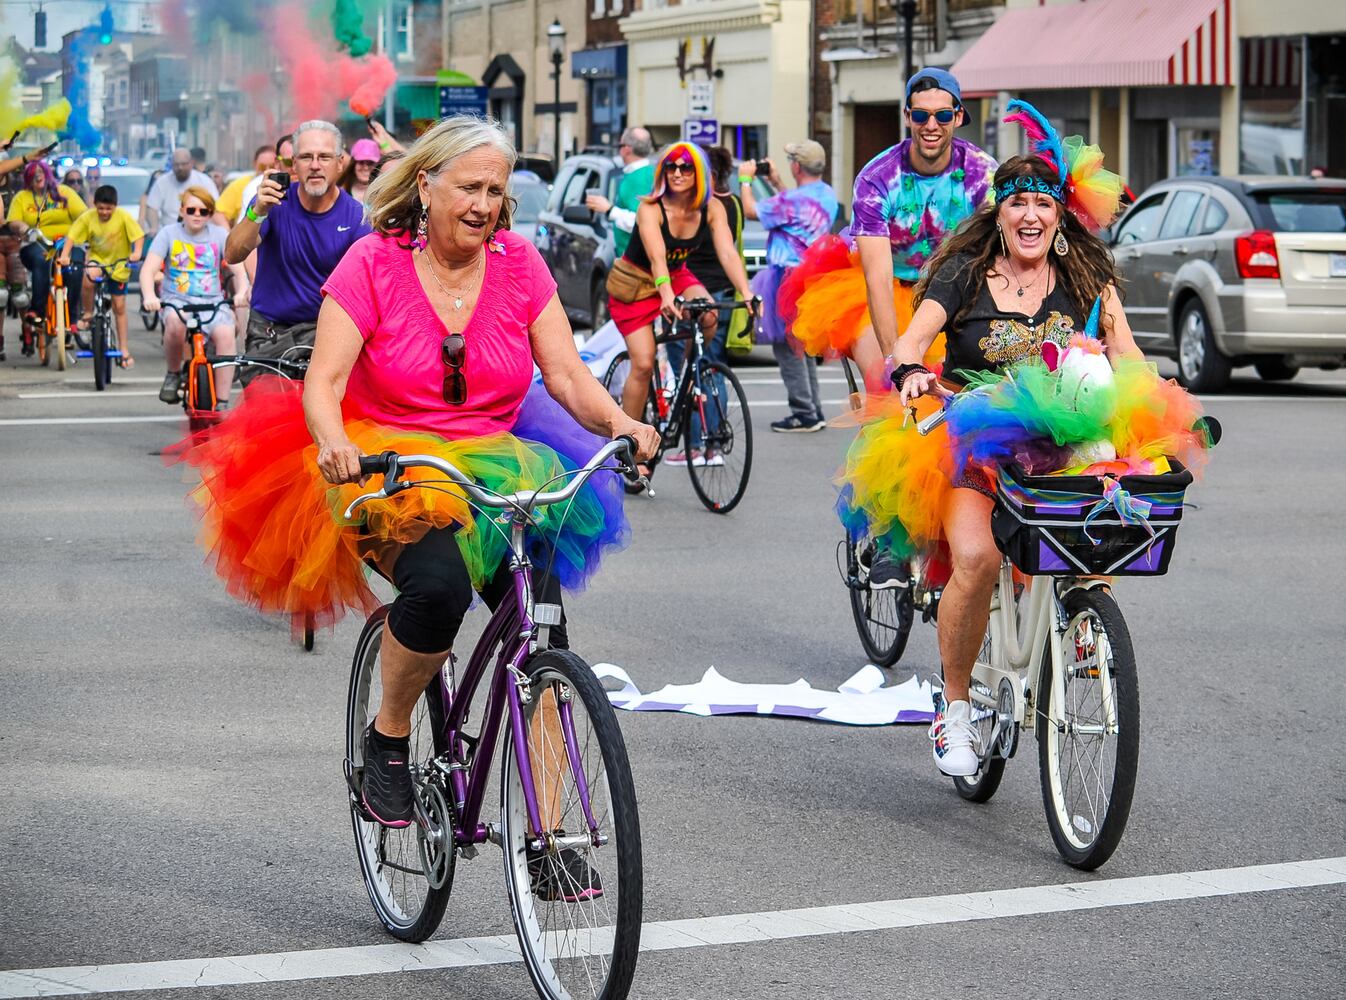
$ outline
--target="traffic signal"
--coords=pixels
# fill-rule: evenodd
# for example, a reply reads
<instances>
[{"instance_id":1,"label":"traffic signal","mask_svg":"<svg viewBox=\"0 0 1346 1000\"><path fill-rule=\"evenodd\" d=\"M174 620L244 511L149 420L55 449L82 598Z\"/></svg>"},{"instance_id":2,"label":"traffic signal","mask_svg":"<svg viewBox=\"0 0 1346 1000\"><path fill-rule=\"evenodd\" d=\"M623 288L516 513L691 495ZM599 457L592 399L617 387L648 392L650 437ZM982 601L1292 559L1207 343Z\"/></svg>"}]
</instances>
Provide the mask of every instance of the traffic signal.
<instances>
[{"instance_id":1,"label":"traffic signal","mask_svg":"<svg viewBox=\"0 0 1346 1000\"><path fill-rule=\"evenodd\" d=\"M113 39L114 25L113 16L110 5L106 5L100 13L99 22L99 42L103 45L110 45Z\"/></svg>"},{"instance_id":2,"label":"traffic signal","mask_svg":"<svg viewBox=\"0 0 1346 1000\"><path fill-rule=\"evenodd\" d=\"M34 33L34 48L39 49L45 49L47 44L47 16L44 10L39 9L35 12Z\"/></svg>"}]
</instances>

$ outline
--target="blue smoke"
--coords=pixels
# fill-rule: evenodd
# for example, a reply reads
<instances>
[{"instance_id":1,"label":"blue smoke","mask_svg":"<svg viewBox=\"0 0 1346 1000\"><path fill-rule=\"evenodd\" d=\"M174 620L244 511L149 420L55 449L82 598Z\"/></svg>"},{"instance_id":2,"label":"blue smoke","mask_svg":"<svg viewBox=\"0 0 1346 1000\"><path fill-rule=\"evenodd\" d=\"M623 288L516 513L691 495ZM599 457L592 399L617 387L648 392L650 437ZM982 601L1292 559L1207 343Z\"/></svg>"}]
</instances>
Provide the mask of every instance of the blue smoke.
<instances>
[{"instance_id":1,"label":"blue smoke","mask_svg":"<svg viewBox=\"0 0 1346 1000\"><path fill-rule=\"evenodd\" d=\"M63 140L73 140L81 152L95 152L100 149L103 141L102 133L89 121L90 86L89 79L91 56L100 43L100 35L111 29L111 8L105 7L100 15L98 22L79 31L73 38L71 44L71 63L72 77L69 82L66 95L72 108L66 129L59 137Z\"/></svg>"}]
</instances>

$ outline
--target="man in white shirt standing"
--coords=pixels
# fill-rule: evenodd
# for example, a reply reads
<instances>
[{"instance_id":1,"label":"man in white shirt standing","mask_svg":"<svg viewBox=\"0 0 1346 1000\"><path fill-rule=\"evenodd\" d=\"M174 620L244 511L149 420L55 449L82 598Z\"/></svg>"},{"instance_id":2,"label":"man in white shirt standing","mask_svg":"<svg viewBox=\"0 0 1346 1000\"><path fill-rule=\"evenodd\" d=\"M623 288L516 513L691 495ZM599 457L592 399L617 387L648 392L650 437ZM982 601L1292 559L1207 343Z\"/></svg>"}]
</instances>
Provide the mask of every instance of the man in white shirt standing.
<instances>
[{"instance_id":1,"label":"man in white shirt standing","mask_svg":"<svg viewBox=\"0 0 1346 1000\"><path fill-rule=\"evenodd\" d=\"M214 183L206 174L194 169L191 151L185 147L178 147L173 151L171 159L171 171L167 171L159 176L149 190L146 204L148 229L156 231L163 226L177 221L182 194L191 186L204 188L215 198L219 193Z\"/></svg>"},{"instance_id":2,"label":"man in white shirt standing","mask_svg":"<svg viewBox=\"0 0 1346 1000\"><path fill-rule=\"evenodd\" d=\"M586 206L593 211L605 215L614 226L615 256L619 258L623 255L635 228L636 212L641 198L650 194L653 187L654 173L650 158L653 152L653 143L649 130L639 127L629 127L622 134L618 152L623 164L623 175L617 189L615 204L602 195L591 195L586 198Z\"/></svg>"}]
</instances>

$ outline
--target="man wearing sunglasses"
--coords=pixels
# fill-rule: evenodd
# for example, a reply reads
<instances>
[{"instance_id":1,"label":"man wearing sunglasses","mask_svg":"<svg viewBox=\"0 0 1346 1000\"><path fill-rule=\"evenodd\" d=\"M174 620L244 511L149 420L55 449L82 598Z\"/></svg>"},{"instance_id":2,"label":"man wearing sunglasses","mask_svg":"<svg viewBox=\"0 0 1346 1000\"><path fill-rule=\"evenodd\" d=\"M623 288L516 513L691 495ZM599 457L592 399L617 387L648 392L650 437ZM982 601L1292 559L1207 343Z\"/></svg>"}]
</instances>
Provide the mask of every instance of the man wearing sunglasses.
<instances>
[{"instance_id":1,"label":"man wearing sunglasses","mask_svg":"<svg viewBox=\"0 0 1346 1000\"><path fill-rule=\"evenodd\" d=\"M275 357L288 356L295 348L313 346L322 287L351 245L371 230L363 217L363 207L336 183L343 167L343 137L334 124L314 119L298 125L293 135L293 181L287 171L284 186L275 172L263 175L256 197L246 208L244 217L229 234L225 257L231 264L241 264L256 250L257 254L252 299L246 329L245 354ZM244 367L239 378L245 385L260 371Z\"/></svg>"},{"instance_id":2,"label":"man wearing sunglasses","mask_svg":"<svg viewBox=\"0 0 1346 1000\"><path fill-rule=\"evenodd\" d=\"M912 290L925 263L932 258L945 237L992 197L992 179L997 166L995 158L953 132L968 120L957 79L946 70L925 67L907 81L903 116L911 136L875 157L858 173L854 188L852 223L843 238L854 249L851 254L839 253L835 238L817 241L806 254L793 287L782 288L783 297L795 303L794 335L810 353L840 352L849 356L862 371L869 394L889 392L889 360L913 313ZM894 588L904 584L899 568L880 555L874 558L870 576L870 589ZM942 361L945 345L941 334L932 347L926 363Z\"/></svg>"}]
</instances>

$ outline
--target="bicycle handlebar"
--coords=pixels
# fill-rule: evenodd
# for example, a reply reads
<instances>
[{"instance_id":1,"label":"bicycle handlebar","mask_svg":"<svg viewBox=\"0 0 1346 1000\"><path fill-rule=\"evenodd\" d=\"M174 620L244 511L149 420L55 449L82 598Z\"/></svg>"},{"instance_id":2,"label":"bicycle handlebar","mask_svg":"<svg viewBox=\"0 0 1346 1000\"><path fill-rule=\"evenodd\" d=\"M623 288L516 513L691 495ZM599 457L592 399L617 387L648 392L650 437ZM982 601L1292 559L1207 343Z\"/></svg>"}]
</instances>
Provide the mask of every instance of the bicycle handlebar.
<instances>
[{"instance_id":1,"label":"bicycle handlebar","mask_svg":"<svg viewBox=\"0 0 1346 1000\"><path fill-rule=\"evenodd\" d=\"M381 474L385 477L381 490L356 497L345 510L344 517L349 521L355 510L370 500L385 499L405 489L423 484L398 478L401 472L410 468L432 468L442 473L465 492L470 500L483 508L514 510L524 512L570 499L594 473L605 466L608 460L624 451L628 462L633 461L636 454L636 441L631 437L623 434L602 447L582 468L576 470L570 483L560 489L547 492L527 490L508 495L500 495L485 491L473 480L447 461L428 455L401 455L389 450L375 456L362 456L360 460L361 476Z\"/></svg>"},{"instance_id":2,"label":"bicycle handlebar","mask_svg":"<svg viewBox=\"0 0 1346 1000\"><path fill-rule=\"evenodd\" d=\"M714 311L729 310L744 308L760 304L762 300L760 296L755 296L749 300L685 299L681 296L675 297L675 305L686 314L697 316Z\"/></svg>"},{"instance_id":3,"label":"bicycle handlebar","mask_svg":"<svg viewBox=\"0 0 1346 1000\"><path fill-rule=\"evenodd\" d=\"M227 304L223 300L212 303L202 303L198 304L190 303L181 305L160 300L160 304L162 308L172 309L182 319L184 323L190 325L192 317L198 317L197 322L202 325L215 317L221 307Z\"/></svg>"}]
</instances>

